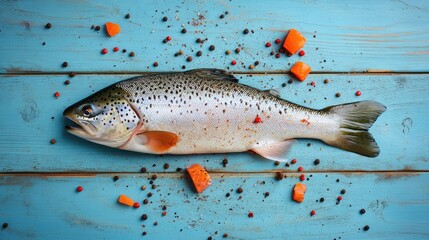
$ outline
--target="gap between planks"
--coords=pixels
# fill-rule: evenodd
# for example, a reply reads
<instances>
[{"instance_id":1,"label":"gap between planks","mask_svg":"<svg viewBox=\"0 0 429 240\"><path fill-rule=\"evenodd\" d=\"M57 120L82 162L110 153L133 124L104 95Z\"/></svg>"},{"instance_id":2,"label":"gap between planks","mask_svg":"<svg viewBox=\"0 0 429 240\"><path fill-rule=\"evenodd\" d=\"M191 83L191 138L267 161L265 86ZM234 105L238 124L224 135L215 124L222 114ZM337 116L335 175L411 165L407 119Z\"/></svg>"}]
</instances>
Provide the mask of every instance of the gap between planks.
<instances>
[{"instance_id":1,"label":"gap between planks","mask_svg":"<svg viewBox=\"0 0 429 240\"><path fill-rule=\"evenodd\" d=\"M280 170L265 171L257 172L236 172L214 171L208 171L209 173L214 175L231 176L241 176L264 175L272 175L273 173L280 172L286 174L296 175L305 174L331 174L354 175L374 174L375 175L388 175L393 177L394 175L403 176L408 176L424 174L429 173L429 170L399 170L385 171L381 170L375 171L365 171L343 170L334 170L336 171L322 170L318 171L318 170L298 172L296 171L284 171ZM0 177L8 176L25 177L90 177L116 175L131 175L129 174L145 176L148 175L156 174L160 176L181 176L186 172L182 171L180 172L147 172L143 173L137 172L6 172L0 173Z\"/></svg>"},{"instance_id":2,"label":"gap between planks","mask_svg":"<svg viewBox=\"0 0 429 240\"><path fill-rule=\"evenodd\" d=\"M66 75L73 73L77 75L135 75L154 74L158 74L167 72L174 73L180 73L185 71L171 71L149 72L138 71L116 72L109 71L93 72L82 71L58 72L55 71L51 72L25 71L19 71L13 72L0 73L0 76L38 76L43 75L47 76ZM429 74L429 71L415 72L400 71L380 70L369 70L365 71L361 71L357 72L349 71L331 71L327 72L321 71L313 71L310 75L324 74L329 75L341 74L354 75L406 75L404 74L413 75L420 75ZM243 75L278 75L291 74L290 71L231 71L227 70L225 71L232 74Z\"/></svg>"}]
</instances>

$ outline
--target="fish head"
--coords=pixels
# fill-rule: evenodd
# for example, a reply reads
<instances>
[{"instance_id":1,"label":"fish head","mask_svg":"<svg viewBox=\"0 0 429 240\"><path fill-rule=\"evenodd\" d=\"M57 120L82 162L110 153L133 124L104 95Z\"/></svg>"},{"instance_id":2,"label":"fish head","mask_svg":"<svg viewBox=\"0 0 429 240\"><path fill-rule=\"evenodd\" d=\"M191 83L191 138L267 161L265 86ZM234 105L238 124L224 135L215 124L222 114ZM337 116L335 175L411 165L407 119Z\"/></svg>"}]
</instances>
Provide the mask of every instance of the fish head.
<instances>
[{"instance_id":1,"label":"fish head","mask_svg":"<svg viewBox=\"0 0 429 240\"><path fill-rule=\"evenodd\" d=\"M129 101L129 94L124 90L115 86L110 86L70 106L64 110L63 115L67 118L74 122L76 126L67 126L66 129L71 133L77 136L96 143L112 147L119 147L126 143L132 135L133 131L139 126L140 119L138 114L135 109Z\"/></svg>"}]
</instances>

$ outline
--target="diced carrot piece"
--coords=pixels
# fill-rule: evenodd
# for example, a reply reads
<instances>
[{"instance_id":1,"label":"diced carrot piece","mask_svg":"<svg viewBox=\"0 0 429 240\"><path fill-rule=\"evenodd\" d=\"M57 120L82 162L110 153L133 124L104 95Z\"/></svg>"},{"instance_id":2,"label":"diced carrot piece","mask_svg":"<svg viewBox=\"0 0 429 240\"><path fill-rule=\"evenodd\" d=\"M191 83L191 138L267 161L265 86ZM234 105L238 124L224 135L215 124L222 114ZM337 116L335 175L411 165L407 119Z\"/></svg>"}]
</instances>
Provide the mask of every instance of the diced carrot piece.
<instances>
[{"instance_id":1,"label":"diced carrot piece","mask_svg":"<svg viewBox=\"0 0 429 240\"><path fill-rule=\"evenodd\" d=\"M187 172L188 172L193 182L197 192L200 193L204 191L210 184L211 186L211 179L209 175L205 169L199 164L194 164L187 168Z\"/></svg>"},{"instance_id":2,"label":"diced carrot piece","mask_svg":"<svg viewBox=\"0 0 429 240\"><path fill-rule=\"evenodd\" d=\"M298 61L291 69L290 71L296 76L296 78L302 82L303 82L311 71L311 67L303 62Z\"/></svg>"},{"instance_id":3,"label":"diced carrot piece","mask_svg":"<svg viewBox=\"0 0 429 240\"><path fill-rule=\"evenodd\" d=\"M304 45L306 42L306 41L305 37L301 35L301 33L294 29L290 29L290 30L287 36L283 45L284 49L290 53L290 54L294 54L300 50Z\"/></svg>"},{"instance_id":4,"label":"diced carrot piece","mask_svg":"<svg viewBox=\"0 0 429 240\"><path fill-rule=\"evenodd\" d=\"M306 185L301 183L296 183L296 184L293 190L293 194L292 199L295 201L300 203L303 202L304 198L304 195L306 191Z\"/></svg>"},{"instance_id":5,"label":"diced carrot piece","mask_svg":"<svg viewBox=\"0 0 429 240\"><path fill-rule=\"evenodd\" d=\"M121 194L118 200L118 202L125 205L132 206L134 205L134 201L130 198L127 196L122 194L122 196Z\"/></svg>"},{"instance_id":6,"label":"diced carrot piece","mask_svg":"<svg viewBox=\"0 0 429 240\"><path fill-rule=\"evenodd\" d=\"M120 32L120 25L115 23L110 22L106 22L106 30L109 36L112 37L116 35Z\"/></svg>"}]
</instances>

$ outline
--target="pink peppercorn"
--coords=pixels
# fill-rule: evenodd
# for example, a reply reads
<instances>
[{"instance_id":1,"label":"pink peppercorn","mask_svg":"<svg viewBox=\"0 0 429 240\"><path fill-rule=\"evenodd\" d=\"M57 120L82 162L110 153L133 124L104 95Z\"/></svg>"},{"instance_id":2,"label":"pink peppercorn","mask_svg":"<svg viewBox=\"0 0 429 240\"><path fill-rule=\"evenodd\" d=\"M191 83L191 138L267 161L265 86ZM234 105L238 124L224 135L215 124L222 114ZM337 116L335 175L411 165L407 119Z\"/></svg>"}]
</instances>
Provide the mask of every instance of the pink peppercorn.
<instances>
[{"instance_id":1,"label":"pink peppercorn","mask_svg":"<svg viewBox=\"0 0 429 240\"><path fill-rule=\"evenodd\" d=\"M299 167L298 168L299 173L300 172L303 171L303 167L301 166Z\"/></svg>"},{"instance_id":2,"label":"pink peppercorn","mask_svg":"<svg viewBox=\"0 0 429 240\"><path fill-rule=\"evenodd\" d=\"M280 39L276 39L275 42L277 44L278 44L282 41Z\"/></svg>"},{"instance_id":3,"label":"pink peppercorn","mask_svg":"<svg viewBox=\"0 0 429 240\"><path fill-rule=\"evenodd\" d=\"M139 208L140 207L140 203L139 202L135 202L133 206L135 208Z\"/></svg>"},{"instance_id":4,"label":"pink peppercorn","mask_svg":"<svg viewBox=\"0 0 429 240\"><path fill-rule=\"evenodd\" d=\"M166 38L167 41L170 41L171 39L170 35L169 37L168 35Z\"/></svg>"},{"instance_id":5,"label":"pink peppercorn","mask_svg":"<svg viewBox=\"0 0 429 240\"><path fill-rule=\"evenodd\" d=\"M260 115L257 115L254 120L253 123L262 123L262 119L258 116Z\"/></svg>"},{"instance_id":6,"label":"pink peppercorn","mask_svg":"<svg viewBox=\"0 0 429 240\"><path fill-rule=\"evenodd\" d=\"M236 60L233 60L231 63L231 65L236 65L237 61L236 63Z\"/></svg>"},{"instance_id":7,"label":"pink peppercorn","mask_svg":"<svg viewBox=\"0 0 429 240\"><path fill-rule=\"evenodd\" d=\"M60 93L59 92L55 92L54 95L54 97L58 98L59 96L60 98Z\"/></svg>"},{"instance_id":8,"label":"pink peppercorn","mask_svg":"<svg viewBox=\"0 0 429 240\"><path fill-rule=\"evenodd\" d=\"M310 213L311 216L314 216L316 214L315 210L312 210Z\"/></svg>"},{"instance_id":9,"label":"pink peppercorn","mask_svg":"<svg viewBox=\"0 0 429 240\"><path fill-rule=\"evenodd\" d=\"M76 189L77 192L81 192L83 189L83 187L82 186L78 186Z\"/></svg>"},{"instance_id":10,"label":"pink peppercorn","mask_svg":"<svg viewBox=\"0 0 429 240\"><path fill-rule=\"evenodd\" d=\"M114 47L113 50L114 52L118 52L119 50L119 48L118 47Z\"/></svg>"},{"instance_id":11,"label":"pink peppercorn","mask_svg":"<svg viewBox=\"0 0 429 240\"><path fill-rule=\"evenodd\" d=\"M298 55L302 57L303 56L305 55L305 51L304 50L300 50L302 51L299 51Z\"/></svg>"},{"instance_id":12,"label":"pink peppercorn","mask_svg":"<svg viewBox=\"0 0 429 240\"><path fill-rule=\"evenodd\" d=\"M249 212L248 215L249 218L253 218L254 216L253 212Z\"/></svg>"},{"instance_id":13,"label":"pink peppercorn","mask_svg":"<svg viewBox=\"0 0 429 240\"><path fill-rule=\"evenodd\" d=\"M280 53L278 53L274 56L277 58L280 58L281 54L280 56Z\"/></svg>"},{"instance_id":14,"label":"pink peppercorn","mask_svg":"<svg viewBox=\"0 0 429 240\"><path fill-rule=\"evenodd\" d=\"M337 199L339 201L343 200L342 199L342 196L338 196Z\"/></svg>"},{"instance_id":15,"label":"pink peppercorn","mask_svg":"<svg viewBox=\"0 0 429 240\"><path fill-rule=\"evenodd\" d=\"M361 91L358 91L354 94L357 96L361 96Z\"/></svg>"},{"instance_id":16,"label":"pink peppercorn","mask_svg":"<svg viewBox=\"0 0 429 240\"><path fill-rule=\"evenodd\" d=\"M315 82L313 81L309 84L311 84L311 86L315 86Z\"/></svg>"},{"instance_id":17,"label":"pink peppercorn","mask_svg":"<svg viewBox=\"0 0 429 240\"><path fill-rule=\"evenodd\" d=\"M299 178L302 182L303 181L305 180L305 175L303 174L301 174Z\"/></svg>"},{"instance_id":18,"label":"pink peppercorn","mask_svg":"<svg viewBox=\"0 0 429 240\"><path fill-rule=\"evenodd\" d=\"M268 42L264 45L267 47L271 47L271 43L269 42Z\"/></svg>"},{"instance_id":19,"label":"pink peppercorn","mask_svg":"<svg viewBox=\"0 0 429 240\"><path fill-rule=\"evenodd\" d=\"M294 164L298 161L296 159L292 159L291 162L291 164Z\"/></svg>"},{"instance_id":20,"label":"pink peppercorn","mask_svg":"<svg viewBox=\"0 0 429 240\"><path fill-rule=\"evenodd\" d=\"M107 54L108 52L109 51L105 48L103 48L101 52L103 54Z\"/></svg>"}]
</instances>

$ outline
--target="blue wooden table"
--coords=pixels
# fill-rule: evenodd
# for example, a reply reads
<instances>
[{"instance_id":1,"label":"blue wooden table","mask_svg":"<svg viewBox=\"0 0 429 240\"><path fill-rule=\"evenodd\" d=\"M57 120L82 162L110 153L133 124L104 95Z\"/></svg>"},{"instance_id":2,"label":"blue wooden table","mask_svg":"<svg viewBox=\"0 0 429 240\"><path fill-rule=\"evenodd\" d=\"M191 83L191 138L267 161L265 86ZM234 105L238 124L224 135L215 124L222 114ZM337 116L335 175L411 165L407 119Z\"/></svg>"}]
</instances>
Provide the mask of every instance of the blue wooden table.
<instances>
[{"instance_id":1,"label":"blue wooden table","mask_svg":"<svg viewBox=\"0 0 429 240\"><path fill-rule=\"evenodd\" d=\"M429 1L392 1L253 1L131 1L91 0L86 1L2 1L0 8L0 99L2 113L0 120L0 225L0 239L203 239L214 238L256 239L429 239L429 113ZM388 107L371 129L381 148L381 154L373 159L340 150L312 140L299 140L287 155L298 162L286 167L247 153L183 156L156 156L123 151L100 146L77 138L66 132L62 112L65 107L114 82L149 72L181 71L203 67L225 69L235 73L241 83L261 89L278 89L282 98L309 107L315 108L361 100L377 100ZM270 55L280 49L273 40L283 39L290 28L298 29L307 39L304 56ZM197 162L206 167L213 179L213 185L200 195L195 192L183 169ZM288 70L298 60L308 63L313 71L305 82L286 83L293 78ZM307 191L303 204L291 200L292 187L299 181L298 166L303 166ZM121 33L111 39L105 34L104 24L109 21L121 24ZM116 203L120 194L125 194L143 205L137 209ZM275 179L275 172L281 172L287 177L280 181ZM254 69L248 69L256 61L261 62ZM168 35L173 39L167 43L162 42ZM110 50L107 54L100 54L103 48ZM209 51L209 45L215 45L215 51ZM196 57L196 51L202 51L202 57ZM148 172L140 173L141 167L146 167ZM141 220L141 214L147 214L147 220ZM265 47L266 42L274 43L270 48ZM194 57L192 62L185 61L188 56ZM82 192L75 191L78 186L84 187ZM240 187L245 190L240 194L235 191ZM157 175L157 179L150 183L152 175ZM320 164L314 165L314 159L320 159ZM362 91L362 96L356 96L355 91ZM197 38L203 39L204 43L196 43ZM243 34L243 29L249 29L249 34ZM113 52L114 47L120 48L120 52ZM224 159L228 160L226 167L222 163ZM175 57L180 50L184 54ZM337 196L344 198L338 203Z\"/></svg>"}]
</instances>

